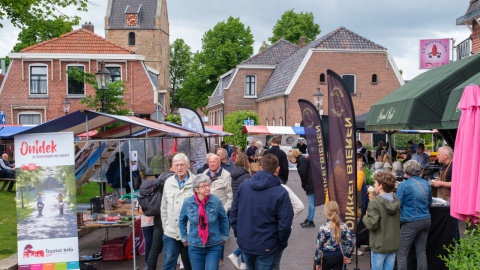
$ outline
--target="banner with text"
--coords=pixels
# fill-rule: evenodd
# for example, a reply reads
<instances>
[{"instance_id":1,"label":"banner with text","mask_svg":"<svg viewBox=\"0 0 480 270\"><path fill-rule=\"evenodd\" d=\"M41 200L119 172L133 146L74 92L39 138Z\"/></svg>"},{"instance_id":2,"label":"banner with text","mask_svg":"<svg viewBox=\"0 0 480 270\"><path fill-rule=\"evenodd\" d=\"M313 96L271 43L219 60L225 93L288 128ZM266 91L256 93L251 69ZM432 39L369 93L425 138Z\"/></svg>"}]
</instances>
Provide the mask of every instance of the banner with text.
<instances>
[{"instance_id":1,"label":"banner with text","mask_svg":"<svg viewBox=\"0 0 480 270\"><path fill-rule=\"evenodd\" d=\"M76 200L75 169L73 133L44 133L40 134L15 135L15 151L17 214L18 222L17 226L18 244L18 269L26 270L47 269L79 269L79 255L76 212L75 210Z\"/></svg>"},{"instance_id":2,"label":"banner with text","mask_svg":"<svg viewBox=\"0 0 480 270\"><path fill-rule=\"evenodd\" d=\"M324 134L321 119L317 110L311 102L303 99L298 100L302 116L302 121L303 121L308 150L310 166L310 174L313 182L314 190L314 199L315 197L314 205L317 206L325 204L328 178L327 171L327 163L324 139Z\"/></svg>"},{"instance_id":3,"label":"banner with text","mask_svg":"<svg viewBox=\"0 0 480 270\"><path fill-rule=\"evenodd\" d=\"M331 70L327 70L328 92L329 139L329 152L328 165L329 169L328 192L329 200L336 201L339 205L342 219L354 234L356 231L356 175L357 177L355 134L355 117L353 105L350 95L341 77Z\"/></svg>"}]
</instances>

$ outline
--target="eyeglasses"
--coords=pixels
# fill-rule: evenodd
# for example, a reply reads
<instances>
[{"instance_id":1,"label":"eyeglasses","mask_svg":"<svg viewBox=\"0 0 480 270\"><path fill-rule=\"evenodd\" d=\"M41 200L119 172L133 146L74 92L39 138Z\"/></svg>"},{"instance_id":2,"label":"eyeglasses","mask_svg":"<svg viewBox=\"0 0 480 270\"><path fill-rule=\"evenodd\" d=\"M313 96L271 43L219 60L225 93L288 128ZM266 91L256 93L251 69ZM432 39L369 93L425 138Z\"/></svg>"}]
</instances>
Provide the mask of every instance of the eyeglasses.
<instances>
[{"instance_id":1,"label":"eyeglasses","mask_svg":"<svg viewBox=\"0 0 480 270\"><path fill-rule=\"evenodd\" d=\"M204 189L207 188L211 188L211 184L203 184L205 185L200 185L199 189L200 188Z\"/></svg>"}]
</instances>

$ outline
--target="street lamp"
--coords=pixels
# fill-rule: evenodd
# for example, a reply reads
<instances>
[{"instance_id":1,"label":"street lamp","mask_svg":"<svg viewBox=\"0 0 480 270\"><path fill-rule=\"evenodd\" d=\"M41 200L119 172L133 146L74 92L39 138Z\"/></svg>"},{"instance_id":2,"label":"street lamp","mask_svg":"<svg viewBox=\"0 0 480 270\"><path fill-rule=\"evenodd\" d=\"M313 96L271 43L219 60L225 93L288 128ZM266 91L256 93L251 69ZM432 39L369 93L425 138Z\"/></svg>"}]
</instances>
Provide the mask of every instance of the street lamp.
<instances>
[{"instance_id":1,"label":"street lamp","mask_svg":"<svg viewBox=\"0 0 480 270\"><path fill-rule=\"evenodd\" d=\"M316 92L313 94L314 102L317 108L317 110L321 118L320 109L323 108L323 103L324 95L321 91L320 86L318 86Z\"/></svg>"},{"instance_id":2,"label":"street lamp","mask_svg":"<svg viewBox=\"0 0 480 270\"><path fill-rule=\"evenodd\" d=\"M66 97L62 104L64 112L65 112L65 115L67 115L70 109L70 103L67 99Z\"/></svg>"},{"instance_id":3,"label":"street lamp","mask_svg":"<svg viewBox=\"0 0 480 270\"><path fill-rule=\"evenodd\" d=\"M110 72L105 68L105 64L102 60L100 69L95 73L97 81L98 89L101 94L101 112L105 114L105 102L106 104L105 97L105 92L103 91L107 91L110 83Z\"/></svg>"}]
</instances>

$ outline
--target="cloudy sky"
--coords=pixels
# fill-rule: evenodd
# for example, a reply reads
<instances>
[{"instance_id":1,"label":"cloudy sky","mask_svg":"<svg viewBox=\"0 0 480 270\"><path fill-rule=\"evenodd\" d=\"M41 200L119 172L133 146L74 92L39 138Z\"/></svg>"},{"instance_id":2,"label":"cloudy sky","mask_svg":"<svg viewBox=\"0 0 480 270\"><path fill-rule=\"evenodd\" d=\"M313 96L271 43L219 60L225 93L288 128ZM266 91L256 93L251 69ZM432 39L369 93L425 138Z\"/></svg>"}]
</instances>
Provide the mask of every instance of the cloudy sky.
<instances>
[{"instance_id":1,"label":"cloudy sky","mask_svg":"<svg viewBox=\"0 0 480 270\"><path fill-rule=\"evenodd\" d=\"M324 35L342 26L388 49L392 55L398 68L402 70L404 79L408 80L413 78L422 72L419 68L419 40L433 38L453 38L457 44L469 37L469 29L465 26L456 26L456 19L465 14L469 4L469 0L405 0L401 1L369 0L219 0L177 0L171 1L167 0L170 24L170 43L180 37L191 47L193 52L201 49L201 39L204 33L215 26L219 22L224 21L230 16L239 17L242 23L249 26L254 36L254 52L258 51L262 41L268 41L268 37L272 36L272 29L276 22L285 11L292 9L296 12L312 12L316 23L320 25L321 32L319 37ZM107 0L91 0L96 6L90 6L90 12L79 14L83 21L91 21L95 26L95 32L104 37L104 20ZM4 27L1 31L0 48L0 57L4 57L12 49L19 31L3 20Z\"/></svg>"}]
</instances>

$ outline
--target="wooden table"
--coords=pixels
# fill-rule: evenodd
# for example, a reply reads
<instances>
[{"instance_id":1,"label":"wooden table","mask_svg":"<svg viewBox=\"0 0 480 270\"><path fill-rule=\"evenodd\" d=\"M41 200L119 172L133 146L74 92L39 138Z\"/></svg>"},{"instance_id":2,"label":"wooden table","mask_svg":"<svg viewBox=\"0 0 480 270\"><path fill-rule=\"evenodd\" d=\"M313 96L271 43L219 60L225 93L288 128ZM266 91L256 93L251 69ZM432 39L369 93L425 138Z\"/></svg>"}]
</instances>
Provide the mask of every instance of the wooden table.
<instances>
[{"instance_id":1,"label":"wooden table","mask_svg":"<svg viewBox=\"0 0 480 270\"><path fill-rule=\"evenodd\" d=\"M0 191L4 191L7 186L10 182L14 182L17 180L14 178L0 178L0 182L3 182L3 184L1 188L0 187Z\"/></svg>"}]
</instances>

